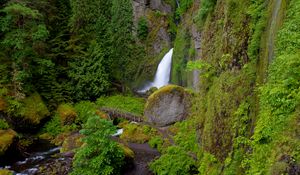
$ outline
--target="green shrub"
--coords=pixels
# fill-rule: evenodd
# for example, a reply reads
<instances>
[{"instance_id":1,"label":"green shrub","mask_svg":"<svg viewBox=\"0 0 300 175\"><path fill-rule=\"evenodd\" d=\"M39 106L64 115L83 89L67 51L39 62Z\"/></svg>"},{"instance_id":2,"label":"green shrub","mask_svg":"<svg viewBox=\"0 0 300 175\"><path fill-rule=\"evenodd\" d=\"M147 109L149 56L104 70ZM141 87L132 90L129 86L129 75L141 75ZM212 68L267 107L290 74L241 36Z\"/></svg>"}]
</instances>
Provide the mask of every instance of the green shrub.
<instances>
[{"instance_id":1,"label":"green shrub","mask_svg":"<svg viewBox=\"0 0 300 175\"><path fill-rule=\"evenodd\" d=\"M151 135L151 131L152 132L150 127L144 126L142 127L141 125L133 124L128 124L123 127L124 131L120 137L121 139L126 141L129 142L140 143L144 143L150 140Z\"/></svg>"},{"instance_id":2,"label":"green shrub","mask_svg":"<svg viewBox=\"0 0 300 175\"><path fill-rule=\"evenodd\" d=\"M144 105L145 105L145 101L144 99L135 97L118 95L113 95L115 96L102 97L98 98L96 102L96 105L100 107L105 107L117 109L121 111L128 112L138 115L143 115Z\"/></svg>"},{"instance_id":3,"label":"green shrub","mask_svg":"<svg viewBox=\"0 0 300 175\"><path fill-rule=\"evenodd\" d=\"M80 123L86 123L86 121L87 121L89 117L96 115L96 105L94 103L87 101L82 101L78 103L74 105L74 107L78 115L77 117L77 121Z\"/></svg>"},{"instance_id":4,"label":"green shrub","mask_svg":"<svg viewBox=\"0 0 300 175\"><path fill-rule=\"evenodd\" d=\"M195 172L196 163L194 159L188 155L188 153L181 148L176 146L172 146L167 149L167 153L161 156L161 157L150 164L150 168L155 174L164 175L184 175L196 173L197 171Z\"/></svg>"},{"instance_id":5,"label":"green shrub","mask_svg":"<svg viewBox=\"0 0 300 175\"><path fill-rule=\"evenodd\" d=\"M163 144L163 139L161 137L157 136L153 137L148 141L150 142L148 142L151 147L156 149L160 151L161 151L161 148Z\"/></svg>"},{"instance_id":6,"label":"green shrub","mask_svg":"<svg viewBox=\"0 0 300 175\"><path fill-rule=\"evenodd\" d=\"M139 19L138 23L138 27L137 32L139 39L144 40L147 38L148 34L148 23L146 18L144 17L143 17Z\"/></svg>"},{"instance_id":7,"label":"green shrub","mask_svg":"<svg viewBox=\"0 0 300 175\"><path fill-rule=\"evenodd\" d=\"M110 136L116 132L116 127L110 122L106 120L101 119L96 116L89 118L87 122L84 126L83 130L79 131L85 136L83 139L84 145L76 152L73 163L73 170L70 175L83 175L81 174L90 175L96 175L94 174L103 175L115 175L120 174L121 167L124 163L124 153L120 146L115 142L110 139Z\"/></svg>"},{"instance_id":8,"label":"green shrub","mask_svg":"<svg viewBox=\"0 0 300 175\"><path fill-rule=\"evenodd\" d=\"M5 121L7 120L1 119L0 120L0 130L4 130L9 128L9 126L7 122Z\"/></svg>"},{"instance_id":9,"label":"green shrub","mask_svg":"<svg viewBox=\"0 0 300 175\"><path fill-rule=\"evenodd\" d=\"M48 111L47 107L42 100L39 94L38 93L34 93L36 94L33 94L20 101L12 99L9 99L8 102L8 113L12 115L13 116L20 118L23 120L29 121L32 124L39 124L41 120L48 116L49 116L50 112Z\"/></svg>"},{"instance_id":10,"label":"green shrub","mask_svg":"<svg viewBox=\"0 0 300 175\"><path fill-rule=\"evenodd\" d=\"M204 24L208 15L213 11L216 4L217 0L202 0L200 6L200 8L196 17L196 19L198 26L202 27Z\"/></svg>"},{"instance_id":11,"label":"green shrub","mask_svg":"<svg viewBox=\"0 0 300 175\"><path fill-rule=\"evenodd\" d=\"M46 133L50 134L50 135L55 137L56 136L62 132L61 122L59 116L57 115L55 115L50 121L46 123L42 129L42 133Z\"/></svg>"}]
</instances>

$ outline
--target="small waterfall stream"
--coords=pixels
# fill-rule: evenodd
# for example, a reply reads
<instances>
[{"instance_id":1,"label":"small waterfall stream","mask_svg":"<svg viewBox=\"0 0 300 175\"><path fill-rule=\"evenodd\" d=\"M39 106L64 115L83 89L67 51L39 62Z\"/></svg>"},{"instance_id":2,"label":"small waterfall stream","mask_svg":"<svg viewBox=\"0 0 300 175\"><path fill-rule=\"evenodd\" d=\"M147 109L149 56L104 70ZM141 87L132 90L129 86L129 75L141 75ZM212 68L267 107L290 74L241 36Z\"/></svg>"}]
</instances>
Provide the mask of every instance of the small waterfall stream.
<instances>
[{"instance_id":1,"label":"small waterfall stream","mask_svg":"<svg viewBox=\"0 0 300 175\"><path fill-rule=\"evenodd\" d=\"M275 38L278 28L278 23L280 16L280 14L279 14L282 3L282 0L276 0L272 14L271 23L269 27L268 42L268 59L269 65L272 61L274 56L274 52Z\"/></svg>"},{"instance_id":2,"label":"small waterfall stream","mask_svg":"<svg viewBox=\"0 0 300 175\"><path fill-rule=\"evenodd\" d=\"M155 87L159 88L168 84L169 84L170 78L171 68L173 52L173 47L163 58L159 64L157 70L156 74L155 75L154 81L146 85L145 87L138 91L139 92L143 93L150 89L151 87Z\"/></svg>"}]
</instances>

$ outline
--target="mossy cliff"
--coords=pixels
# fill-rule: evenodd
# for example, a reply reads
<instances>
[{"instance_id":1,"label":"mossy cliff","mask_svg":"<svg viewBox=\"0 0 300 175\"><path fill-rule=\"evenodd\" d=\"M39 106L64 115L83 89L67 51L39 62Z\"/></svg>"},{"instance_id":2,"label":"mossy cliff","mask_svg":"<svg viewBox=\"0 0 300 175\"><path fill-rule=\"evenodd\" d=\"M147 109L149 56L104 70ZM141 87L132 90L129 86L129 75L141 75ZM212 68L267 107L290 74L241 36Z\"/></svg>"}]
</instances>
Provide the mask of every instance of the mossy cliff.
<instances>
[{"instance_id":1,"label":"mossy cliff","mask_svg":"<svg viewBox=\"0 0 300 175\"><path fill-rule=\"evenodd\" d=\"M299 11L300 3L296 0L262 0L254 1L240 0L212 1L204 0L200 2L194 1L182 16L177 32L175 43L172 82L190 86L187 70L190 64L192 69L197 69L200 73L198 86L199 91L193 99L193 111L189 119L176 126L177 132L174 137L176 146L171 146L168 150L174 149L184 151L194 160L180 166L173 166L172 160L176 155L180 160L180 155L166 151L162 157L151 167L157 174L165 174L168 168L177 173L181 172L183 167L189 167L190 174L256 174L300 174L299 123L299 81L300 74L299 63L299 36L300 30ZM193 43L193 38L189 31L194 24L201 37L200 50ZM196 62L186 63L190 60L197 60ZM164 162L171 161L162 165L157 162ZM186 129L186 125L194 129Z\"/></svg>"}]
</instances>

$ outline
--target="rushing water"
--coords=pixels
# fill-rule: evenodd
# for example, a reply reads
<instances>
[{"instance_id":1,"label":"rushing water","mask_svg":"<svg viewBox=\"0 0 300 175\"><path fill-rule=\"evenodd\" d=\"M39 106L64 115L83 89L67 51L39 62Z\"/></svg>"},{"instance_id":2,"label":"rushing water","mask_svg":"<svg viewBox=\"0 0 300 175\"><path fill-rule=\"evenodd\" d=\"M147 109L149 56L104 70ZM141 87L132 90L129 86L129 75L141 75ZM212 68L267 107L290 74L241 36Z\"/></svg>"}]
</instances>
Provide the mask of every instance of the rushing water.
<instances>
[{"instance_id":1,"label":"rushing water","mask_svg":"<svg viewBox=\"0 0 300 175\"><path fill-rule=\"evenodd\" d=\"M14 171L16 175L33 175L38 173L40 165L46 165L49 160L55 158L52 158L53 155L57 153L59 153L60 148L58 147L56 147L44 152L39 152L33 153L28 157L22 160L16 162L11 165L3 167L4 168Z\"/></svg>"},{"instance_id":2,"label":"rushing water","mask_svg":"<svg viewBox=\"0 0 300 175\"><path fill-rule=\"evenodd\" d=\"M159 64L157 70L156 74L155 75L154 81L148 84L141 90L138 92L145 92L151 88L151 87L155 87L159 88L168 84L169 84L170 78L171 69L172 61L173 51L173 47L163 58Z\"/></svg>"}]
</instances>

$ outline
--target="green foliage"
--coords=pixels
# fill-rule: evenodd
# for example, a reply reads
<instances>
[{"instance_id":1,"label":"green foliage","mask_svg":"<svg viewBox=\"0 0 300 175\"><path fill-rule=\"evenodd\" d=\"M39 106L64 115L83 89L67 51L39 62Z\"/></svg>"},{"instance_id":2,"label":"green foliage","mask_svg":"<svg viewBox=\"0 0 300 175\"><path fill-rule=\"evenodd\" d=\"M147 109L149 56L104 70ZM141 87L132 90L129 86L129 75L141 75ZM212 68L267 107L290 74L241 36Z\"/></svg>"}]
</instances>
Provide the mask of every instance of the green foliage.
<instances>
[{"instance_id":1,"label":"green foliage","mask_svg":"<svg viewBox=\"0 0 300 175\"><path fill-rule=\"evenodd\" d=\"M101 119L96 116L89 118L83 129L81 133L87 137L83 138L84 145L76 152L73 163L73 170L70 175L82 175L80 174L92 175L96 174L103 175L114 175L120 174L120 170L123 163L124 157L124 153L115 141L110 140L110 136L116 132L116 129L111 122Z\"/></svg>"},{"instance_id":2,"label":"green foliage","mask_svg":"<svg viewBox=\"0 0 300 175\"><path fill-rule=\"evenodd\" d=\"M214 74L215 73L213 67L208 63L202 60L199 60L195 61L189 61L187 64L187 69L188 71L199 70L201 72L201 76L208 78Z\"/></svg>"},{"instance_id":3,"label":"green foliage","mask_svg":"<svg viewBox=\"0 0 300 175\"><path fill-rule=\"evenodd\" d=\"M147 38L148 34L148 29L149 31L148 27L148 23L146 18L144 17L143 17L139 19L138 23L138 27L137 32L139 39L144 40Z\"/></svg>"},{"instance_id":4,"label":"green foliage","mask_svg":"<svg viewBox=\"0 0 300 175\"><path fill-rule=\"evenodd\" d=\"M279 32L276 45L278 45L276 58L269 68L268 82L260 88L260 110L256 127L255 127L252 144L253 148L253 153L248 162L250 168L247 174L252 174L256 173L263 174L270 174L275 171L279 171L279 173L288 173L284 170L282 170L284 163L290 163L282 160L283 155L294 159L295 164L299 164L300 160L298 155L299 149L297 145L299 145L299 138L294 134L298 132L297 120L299 120L299 114L296 110L299 108L300 94L299 87L300 67L299 54L298 52L300 48L299 42L294 38L299 38L299 32L300 21L294 17L300 15L299 12L300 5L299 1L292 0L289 5L285 21ZM291 165L284 168L286 169L290 169Z\"/></svg>"},{"instance_id":5,"label":"green foliage","mask_svg":"<svg viewBox=\"0 0 300 175\"><path fill-rule=\"evenodd\" d=\"M176 18L179 18L193 5L194 1L192 0L180 0L178 1L179 5L179 6L176 10Z\"/></svg>"},{"instance_id":6,"label":"green foliage","mask_svg":"<svg viewBox=\"0 0 300 175\"><path fill-rule=\"evenodd\" d=\"M12 68L12 75L6 78L7 83L10 83L13 88L14 96L20 99L23 95L24 91L32 90L33 78L34 78L45 73L44 71L48 66L52 65L52 62L46 58L44 53L45 45L45 41L48 37L49 33L43 21L43 17L38 11L26 6L26 4L20 3L10 3L0 11L4 14L0 18L0 30L2 34L0 45L2 51L1 61L5 61L5 66L1 67L4 72L7 67Z\"/></svg>"},{"instance_id":7,"label":"green foliage","mask_svg":"<svg viewBox=\"0 0 300 175\"><path fill-rule=\"evenodd\" d=\"M46 118L50 113L47 107L43 101L38 93L35 93L31 95L22 100L17 100L10 98L8 100L8 107L7 112L16 119L26 121L30 123L30 124L34 124L36 125L40 123L42 119Z\"/></svg>"},{"instance_id":8,"label":"green foliage","mask_svg":"<svg viewBox=\"0 0 300 175\"><path fill-rule=\"evenodd\" d=\"M82 100L95 99L99 97L107 91L110 86L109 77L105 67L106 62L105 57L101 49L97 43L93 41L87 51L84 60L76 61L70 64L71 69L69 73L70 78L72 79L72 83L74 88L73 92L74 96L74 100Z\"/></svg>"},{"instance_id":9,"label":"green foliage","mask_svg":"<svg viewBox=\"0 0 300 175\"><path fill-rule=\"evenodd\" d=\"M120 137L123 140L127 142L140 143L142 143L141 144L146 142L149 141L152 136L156 135L156 130L150 127L145 125L143 126L135 124L128 124L123 127L124 131Z\"/></svg>"},{"instance_id":10,"label":"green foliage","mask_svg":"<svg viewBox=\"0 0 300 175\"><path fill-rule=\"evenodd\" d=\"M249 54L251 59L257 59L257 58L259 55L261 44L262 35L267 24L267 15L266 10L267 4L264 0L260 0L258 1L252 1L252 2L249 8L248 13L251 17L251 22L250 26L252 34L251 33L251 38L249 46L248 51Z\"/></svg>"},{"instance_id":11,"label":"green foliage","mask_svg":"<svg viewBox=\"0 0 300 175\"><path fill-rule=\"evenodd\" d=\"M156 137L152 137L149 141L150 142L148 142L151 147L157 149L158 151L162 151L163 139L159 136L154 136Z\"/></svg>"},{"instance_id":12,"label":"green foliage","mask_svg":"<svg viewBox=\"0 0 300 175\"><path fill-rule=\"evenodd\" d=\"M96 105L100 107L104 107L113 108L126 112L128 112L139 115L143 115L144 105L145 105L145 101L144 99L135 97L118 95L113 95L115 96L102 97L98 98L96 102Z\"/></svg>"},{"instance_id":13,"label":"green foliage","mask_svg":"<svg viewBox=\"0 0 300 175\"><path fill-rule=\"evenodd\" d=\"M202 27L204 24L208 15L213 11L216 4L217 0L202 0L200 4L200 8L196 17L196 20L199 27Z\"/></svg>"},{"instance_id":14,"label":"green foliage","mask_svg":"<svg viewBox=\"0 0 300 175\"><path fill-rule=\"evenodd\" d=\"M150 164L150 168L155 174L164 175L183 175L195 173L195 160L188 155L188 153L181 148L176 146L172 146L167 149L167 150L166 154L162 155L161 157Z\"/></svg>"},{"instance_id":15,"label":"green foliage","mask_svg":"<svg viewBox=\"0 0 300 175\"><path fill-rule=\"evenodd\" d=\"M71 104L63 104L59 105L57 109L57 113L60 118L62 126L66 125L70 125L74 123L75 122L77 118L77 114L74 108Z\"/></svg>"},{"instance_id":16,"label":"green foliage","mask_svg":"<svg viewBox=\"0 0 300 175\"><path fill-rule=\"evenodd\" d=\"M87 121L89 117L97 115L96 114L96 105L94 103L87 101L82 101L78 103L74 105L74 107L78 116L77 118L78 122L82 123L86 123L86 121Z\"/></svg>"},{"instance_id":17,"label":"green foliage","mask_svg":"<svg viewBox=\"0 0 300 175\"><path fill-rule=\"evenodd\" d=\"M0 120L0 130L4 130L9 128L9 126L7 122L5 121L7 120L1 119Z\"/></svg>"},{"instance_id":18,"label":"green foliage","mask_svg":"<svg viewBox=\"0 0 300 175\"><path fill-rule=\"evenodd\" d=\"M221 174L221 168L219 163L218 162L218 161L215 156L209 153L206 153L206 151L203 155L201 163L199 167L199 174L203 174L216 175Z\"/></svg>"},{"instance_id":19,"label":"green foliage","mask_svg":"<svg viewBox=\"0 0 300 175\"><path fill-rule=\"evenodd\" d=\"M45 133L49 134L49 135L54 137L58 135L63 132L61 121L59 116L57 115L55 115L50 121L46 123L42 129L41 133Z\"/></svg>"},{"instance_id":20,"label":"green foliage","mask_svg":"<svg viewBox=\"0 0 300 175\"><path fill-rule=\"evenodd\" d=\"M174 45L174 51L172 61L172 72L171 81L172 83L184 86L188 85L186 67L187 62L190 58L189 57L189 49L191 46L190 44L191 40L187 31L187 29L182 26L181 26L177 33Z\"/></svg>"}]
</instances>

